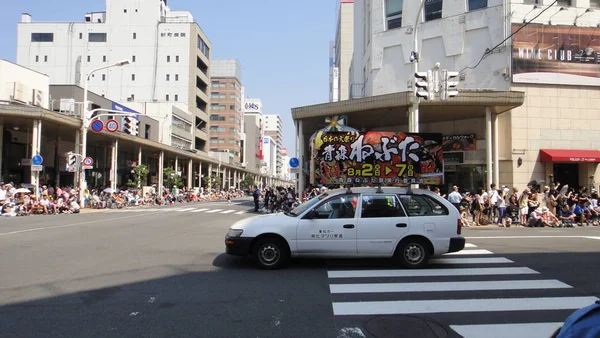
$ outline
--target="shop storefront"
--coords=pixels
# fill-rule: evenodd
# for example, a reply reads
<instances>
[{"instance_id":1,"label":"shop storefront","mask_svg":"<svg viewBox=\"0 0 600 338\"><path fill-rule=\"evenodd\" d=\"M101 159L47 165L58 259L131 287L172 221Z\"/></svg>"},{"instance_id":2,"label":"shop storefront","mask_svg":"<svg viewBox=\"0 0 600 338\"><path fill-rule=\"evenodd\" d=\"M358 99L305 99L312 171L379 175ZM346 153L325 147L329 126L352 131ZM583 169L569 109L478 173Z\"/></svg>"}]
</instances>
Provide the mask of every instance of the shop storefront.
<instances>
[{"instance_id":1,"label":"shop storefront","mask_svg":"<svg viewBox=\"0 0 600 338\"><path fill-rule=\"evenodd\" d=\"M469 191L473 192L481 188L485 188L486 173L485 150L477 150L477 139L475 134L464 134L462 135L448 135L443 137L445 183L444 187L440 187L442 193L447 193L451 192L454 185L458 186L461 192Z\"/></svg>"}]
</instances>

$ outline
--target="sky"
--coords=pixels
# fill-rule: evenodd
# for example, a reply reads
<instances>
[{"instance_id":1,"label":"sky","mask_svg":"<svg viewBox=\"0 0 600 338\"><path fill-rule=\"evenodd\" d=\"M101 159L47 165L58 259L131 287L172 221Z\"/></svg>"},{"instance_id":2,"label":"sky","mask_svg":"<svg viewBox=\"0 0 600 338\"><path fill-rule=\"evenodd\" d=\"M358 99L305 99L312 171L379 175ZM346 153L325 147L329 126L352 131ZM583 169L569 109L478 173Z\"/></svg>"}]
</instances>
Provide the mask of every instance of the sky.
<instances>
[{"instance_id":1,"label":"sky","mask_svg":"<svg viewBox=\"0 0 600 338\"><path fill-rule=\"evenodd\" d=\"M173 10L189 10L212 43L212 59L239 59L243 68L243 83L247 97L262 99L264 114L280 114L284 124L284 147L294 156L294 127L290 108L327 102L329 98L329 41L334 39L336 0L259 0L255 1L241 0L169 0L168 5ZM105 10L105 0L64 0L57 2L42 0L24 0L20 1L4 1L0 17L0 58L16 62L16 29L22 12L26 12L32 15L33 22L45 21L82 22L85 13Z\"/></svg>"}]
</instances>

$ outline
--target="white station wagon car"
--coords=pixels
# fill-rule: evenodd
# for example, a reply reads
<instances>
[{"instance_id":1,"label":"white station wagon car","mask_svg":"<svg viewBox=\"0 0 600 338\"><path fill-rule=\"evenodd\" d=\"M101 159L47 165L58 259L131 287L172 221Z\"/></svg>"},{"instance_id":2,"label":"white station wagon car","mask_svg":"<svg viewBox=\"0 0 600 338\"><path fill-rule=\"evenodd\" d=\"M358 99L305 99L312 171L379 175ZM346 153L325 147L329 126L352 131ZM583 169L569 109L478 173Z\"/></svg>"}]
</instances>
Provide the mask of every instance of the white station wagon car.
<instances>
[{"instance_id":1,"label":"white station wagon car","mask_svg":"<svg viewBox=\"0 0 600 338\"><path fill-rule=\"evenodd\" d=\"M231 227L225 239L226 250L228 254L240 256L252 256L261 269L277 269L282 267L293 257L360 258L394 258L403 266L409 268L420 268L426 266L430 257L450 252L456 252L464 249L465 239L461 235L460 212L448 201L428 190L401 188L360 187L359 188L330 190L308 201L289 212L263 215L240 220Z\"/></svg>"}]
</instances>

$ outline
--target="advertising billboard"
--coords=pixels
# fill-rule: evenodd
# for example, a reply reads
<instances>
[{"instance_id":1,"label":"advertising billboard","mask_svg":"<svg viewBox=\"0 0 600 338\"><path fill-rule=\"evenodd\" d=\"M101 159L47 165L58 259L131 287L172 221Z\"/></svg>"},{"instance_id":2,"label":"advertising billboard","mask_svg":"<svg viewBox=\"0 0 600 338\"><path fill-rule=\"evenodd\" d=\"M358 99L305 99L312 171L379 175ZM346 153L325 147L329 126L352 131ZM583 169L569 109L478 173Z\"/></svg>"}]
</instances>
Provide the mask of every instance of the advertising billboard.
<instances>
[{"instance_id":1,"label":"advertising billboard","mask_svg":"<svg viewBox=\"0 0 600 338\"><path fill-rule=\"evenodd\" d=\"M424 184L441 185L444 177L443 162L442 134L427 133L413 134L389 132L369 132L365 133L347 132L328 132L315 139L313 146L313 155L316 161L315 182L325 185L338 185L360 183L390 185Z\"/></svg>"},{"instance_id":2,"label":"advertising billboard","mask_svg":"<svg viewBox=\"0 0 600 338\"><path fill-rule=\"evenodd\" d=\"M477 150L476 143L476 138L474 134L467 134L465 135L452 135L443 137L443 149L445 152L460 151L464 151Z\"/></svg>"},{"instance_id":3,"label":"advertising billboard","mask_svg":"<svg viewBox=\"0 0 600 338\"><path fill-rule=\"evenodd\" d=\"M262 111L262 101L259 99L246 99L244 102L244 113L261 113Z\"/></svg>"},{"instance_id":4,"label":"advertising billboard","mask_svg":"<svg viewBox=\"0 0 600 338\"><path fill-rule=\"evenodd\" d=\"M512 24L512 31L517 33L513 36L512 57L512 66L513 82L520 83L531 83L554 84L600 86L600 30L595 27L559 26L535 24L528 24L520 30L523 24Z\"/></svg>"}]
</instances>

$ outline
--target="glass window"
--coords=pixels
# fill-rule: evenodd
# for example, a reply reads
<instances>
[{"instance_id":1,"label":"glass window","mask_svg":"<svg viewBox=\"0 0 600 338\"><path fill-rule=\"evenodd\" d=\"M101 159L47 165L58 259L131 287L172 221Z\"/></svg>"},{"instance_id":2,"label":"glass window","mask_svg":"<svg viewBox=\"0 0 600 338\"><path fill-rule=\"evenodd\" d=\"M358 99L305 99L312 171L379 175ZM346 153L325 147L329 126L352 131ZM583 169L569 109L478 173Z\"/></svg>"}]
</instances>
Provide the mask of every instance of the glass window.
<instances>
[{"instance_id":1,"label":"glass window","mask_svg":"<svg viewBox=\"0 0 600 338\"><path fill-rule=\"evenodd\" d=\"M397 217L405 217L406 215L395 195L384 195L379 194L375 195L364 195L362 199L361 218L374 218Z\"/></svg>"},{"instance_id":2,"label":"glass window","mask_svg":"<svg viewBox=\"0 0 600 338\"><path fill-rule=\"evenodd\" d=\"M352 194L354 195L348 195L338 196L330 199L325 202L315 209L318 219L347 219L355 217L356 205L358 199L358 195Z\"/></svg>"},{"instance_id":3,"label":"glass window","mask_svg":"<svg viewBox=\"0 0 600 338\"><path fill-rule=\"evenodd\" d=\"M31 42L53 42L54 33L31 33Z\"/></svg>"},{"instance_id":4,"label":"glass window","mask_svg":"<svg viewBox=\"0 0 600 338\"><path fill-rule=\"evenodd\" d=\"M403 0L386 0L385 3L386 7L386 11L387 27L389 29L397 28L402 26L402 14Z\"/></svg>"},{"instance_id":5,"label":"glass window","mask_svg":"<svg viewBox=\"0 0 600 338\"><path fill-rule=\"evenodd\" d=\"M557 5L558 6L565 6L569 7L572 6L572 1L570 0L558 0Z\"/></svg>"},{"instance_id":6,"label":"glass window","mask_svg":"<svg viewBox=\"0 0 600 338\"><path fill-rule=\"evenodd\" d=\"M105 33L89 33L88 36L88 41L91 42L107 42L107 34Z\"/></svg>"},{"instance_id":7,"label":"glass window","mask_svg":"<svg viewBox=\"0 0 600 338\"><path fill-rule=\"evenodd\" d=\"M436 20L434 19L439 19L443 16L442 15L443 0L426 0L424 7L425 15L425 21Z\"/></svg>"},{"instance_id":8,"label":"glass window","mask_svg":"<svg viewBox=\"0 0 600 338\"><path fill-rule=\"evenodd\" d=\"M179 75L177 74L175 74L175 81L179 81Z\"/></svg>"},{"instance_id":9,"label":"glass window","mask_svg":"<svg viewBox=\"0 0 600 338\"><path fill-rule=\"evenodd\" d=\"M488 2L487 0L469 0L468 4L469 8L469 11L471 11L483 8L487 8Z\"/></svg>"},{"instance_id":10,"label":"glass window","mask_svg":"<svg viewBox=\"0 0 600 338\"><path fill-rule=\"evenodd\" d=\"M133 39L136 39L137 37L137 35L134 31L133 35Z\"/></svg>"},{"instance_id":11,"label":"glass window","mask_svg":"<svg viewBox=\"0 0 600 338\"><path fill-rule=\"evenodd\" d=\"M132 57L132 62L136 62L136 57L134 54Z\"/></svg>"},{"instance_id":12,"label":"glass window","mask_svg":"<svg viewBox=\"0 0 600 338\"><path fill-rule=\"evenodd\" d=\"M167 58L167 62L170 62L170 57L168 54Z\"/></svg>"},{"instance_id":13,"label":"glass window","mask_svg":"<svg viewBox=\"0 0 600 338\"><path fill-rule=\"evenodd\" d=\"M135 81L135 74L132 74L131 79L133 81Z\"/></svg>"},{"instance_id":14,"label":"glass window","mask_svg":"<svg viewBox=\"0 0 600 338\"><path fill-rule=\"evenodd\" d=\"M301 214L307 210L311 210L313 206L314 206L322 200L328 196L328 195L329 194L326 193L319 195L318 196L311 199L292 210L291 213L286 213L286 215L295 217Z\"/></svg>"},{"instance_id":15,"label":"glass window","mask_svg":"<svg viewBox=\"0 0 600 338\"><path fill-rule=\"evenodd\" d=\"M593 8L600 8L600 0L590 0L590 7Z\"/></svg>"},{"instance_id":16,"label":"glass window","mask_svg":"<svg viewBox=\"0 0 600 338\"><path fill-rule=\"evenodd\" d=\"M179 55L176 55L176 57L175 61L178 62L179 62Z\"/></svg>"},{"instance_id":17,"label":"glass window","mask_svg":"<svg viewBox=\"0 0 600 338\"><path fill-rule=\"evenodd\" d=\"M449 215L448 209L443 205L429 196L421 195L400 195L400 199L409 216L434 216Z\"/></svg>"},{"instance_id":18,"label":"glass window","mask_svg":"<svg viewBox=\"0 0 600 338\"><path fill-rule=\"evenodd\" d=\"M207 57L209 57L209 48L202 38L198 35L197 38L198 49Z\"/></svg>"}]
</instances>

